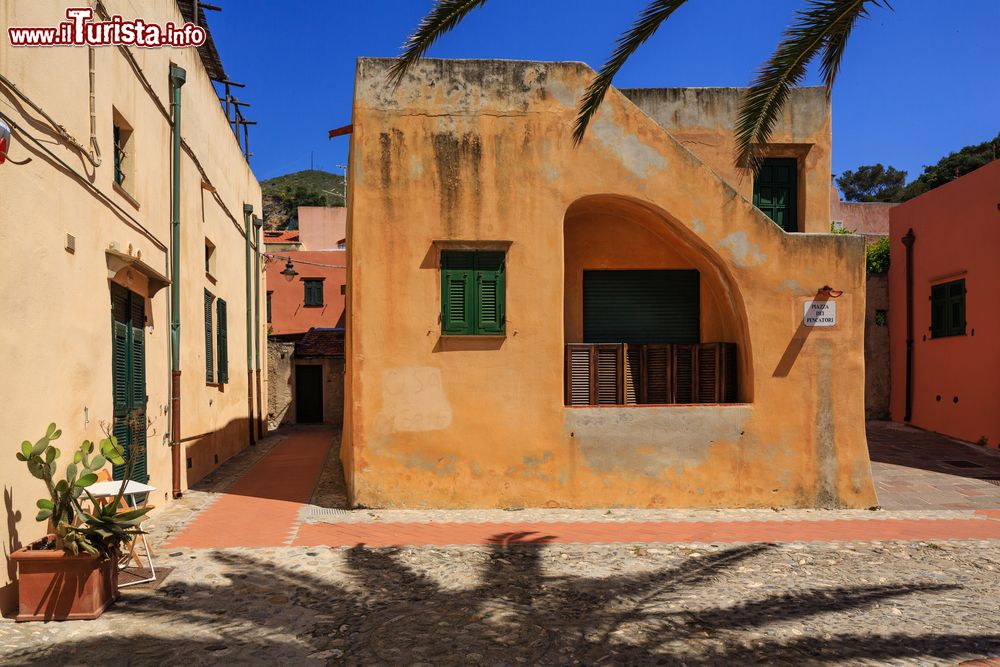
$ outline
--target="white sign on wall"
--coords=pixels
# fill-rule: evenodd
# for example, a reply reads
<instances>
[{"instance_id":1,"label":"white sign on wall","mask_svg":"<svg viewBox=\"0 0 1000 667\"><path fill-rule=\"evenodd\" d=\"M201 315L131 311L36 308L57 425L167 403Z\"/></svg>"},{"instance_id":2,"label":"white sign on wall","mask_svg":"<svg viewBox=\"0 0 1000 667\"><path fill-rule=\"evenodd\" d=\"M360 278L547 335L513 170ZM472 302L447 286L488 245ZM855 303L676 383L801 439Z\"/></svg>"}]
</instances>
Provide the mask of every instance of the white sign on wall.
<instances>
[{"instance_id":1,"label":"white sign on wall","mask_svg":"<svg viewBox=\"0 0 1000 667\"><path fill-rule=\"evenodd\" d=\"M836 325L836 303L832 301L827 301L806 301L804 304L804 325L810 327L832 327Z\"/></svg>"}]
</instances>

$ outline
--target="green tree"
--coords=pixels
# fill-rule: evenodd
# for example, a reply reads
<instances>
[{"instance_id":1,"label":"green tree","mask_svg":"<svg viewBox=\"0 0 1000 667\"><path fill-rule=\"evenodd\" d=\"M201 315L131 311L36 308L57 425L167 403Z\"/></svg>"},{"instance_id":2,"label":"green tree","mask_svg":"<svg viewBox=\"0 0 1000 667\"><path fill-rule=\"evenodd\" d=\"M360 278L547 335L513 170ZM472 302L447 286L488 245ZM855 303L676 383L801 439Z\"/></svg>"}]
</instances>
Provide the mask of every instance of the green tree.
<instances>
[{"instance_id":1,"label":"green tree","mask_svg":"<svg viewBox=\"0 0 1000 667\"><path fill-rule=\"evenodd\" d=\"M979 144L964 147L956 153L952 153L938 161L935 165L925 166L922 174L905 188L901 194L900 201L905 201L945 184L978 168L1000 157L1000 133L994 138Z\"/></svg>"},{"instance_id":2,"label":"green tree","mask_svg":"<svg viewBox=\"0 0 1000 667\"><path fill-rule=\"evenodd\" d=\"M881 163L874 165L865 165L858 168L856 172L848 170L835 180L847 201L860 202L899 202L904 188L907 172L898 170L891 166L885 167Z\"/></svg>"},{"instance_id":3,"label":"green tree","mask_svg":"<svg viewBox=\"0 0 1000 667\"><path fill-rule=\"evenodd\" d=\"M808 63L818 56L822 75L829 95L837 75L848 38L858 19L867 17L869 6L891 8L886 0L806 0L804 8L798 11L769 60L762 65L741 103L735 132L737 148L736 165L757 172L763 150L792 88L804 79ZM616 74L630 57L672 14L683 6L687 0L651 0L628 30L621 35L611 56L600 69L581 99L573 135L578 144L583 138L588 125L600 106ZM468 14L486 4L487 0L435 0L434 5L404 45L403 52L391 70L390 79L397 85L412 65L419 60L439 37L457 27Z\"/></svg>"}]
</instances>

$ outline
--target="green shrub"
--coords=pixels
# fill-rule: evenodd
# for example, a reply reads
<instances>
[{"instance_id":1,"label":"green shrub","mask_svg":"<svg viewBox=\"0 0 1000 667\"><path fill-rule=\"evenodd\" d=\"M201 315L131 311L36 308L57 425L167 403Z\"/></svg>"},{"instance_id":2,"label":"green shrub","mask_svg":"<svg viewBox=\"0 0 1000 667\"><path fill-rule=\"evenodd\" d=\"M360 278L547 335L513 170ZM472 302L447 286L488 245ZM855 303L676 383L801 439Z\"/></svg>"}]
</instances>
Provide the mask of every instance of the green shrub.
<instances>
[{"instance_id":1,"label":"green shrub","mask_svg":"<svg viewBox=\"0 0 1000 667\"><path fill-rule=\"evenodd\" d=\"M869 273L876 274L886 273L888 271L890 262L890 245L888 237L881 237L875 242L867 246L867 269Z\"/></svg>"}]
</instances>

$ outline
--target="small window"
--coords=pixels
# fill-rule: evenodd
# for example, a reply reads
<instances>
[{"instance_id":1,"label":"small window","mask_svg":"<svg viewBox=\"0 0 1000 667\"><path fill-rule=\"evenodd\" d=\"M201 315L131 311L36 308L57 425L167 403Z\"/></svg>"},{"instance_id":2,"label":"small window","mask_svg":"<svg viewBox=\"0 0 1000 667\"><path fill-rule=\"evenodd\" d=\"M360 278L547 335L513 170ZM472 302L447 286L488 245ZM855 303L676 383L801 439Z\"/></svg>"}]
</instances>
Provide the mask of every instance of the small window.
<instances>
[{"instance_id":1,"label":"small window","mask_svg":"<svg viewBox=\"0 0 1000 667\"><path fill-rule=\"evenodd\" d=\"M323 279L303 279L304 289L304 305L308 307L320 307L324 305L323 284Z\"/></svg>"},{"instance_id":2,"label":"small window","mask_svg":"<svg viewBox=\"0 0 1000 667\"><path fill-rule=\"evenodd\" d=\"M931 286L931 337L935 338L962 335L966 334L966 293L965 280L963 279Z\"/></svg>"},{"instance_id":3,"label":"small window","mask_svg":"<svg viewBox=\"0 0 1000 667\"><path fill-rule=\"evenodd\" d=\"M272 318L272 291L268 291L266 294L266 322L271 324Z\"/></svg>"},{"instance_id":4,"label":"small window","mask_svg":"<svg viewBox=\"0 0 1000 667\"><path fill-rule=\"evenodd\" d=\"M447 335L505 335L505 254L499 251L442 251L441 256L442 311L442 334Z\"/></svg>"},{"instance_id":5,"label":"small window","mask_svg":"<svg viewBox=\"0 0 1000 667\"><path fill-rule=\"evenodd\" d=\"M754 182L753 197L753 204L787 232L798 232L797 213L797 162L795 158L765 158L759 173Z\"/></svg>"},{"instance_id":6,"label":"small window","mask_svg":"<svg viewBox=\"0 0 1000 667\"><path fill-rule=\"evenodd\" d=\"M113 137L114 159L114 183L128 192L134 192L134 172L133 167L135 162L133 154L133 130L117 110L113 110Z\"/></svg>"},{"instance_id":7,"label":"small window","mask_svg":"<svg viewBox=\"0 0 1000 667\"><path fill-rule=\"evenodd\" d=\"M207 237L205 240L205 272L210 276L214 275L215 271L215 253L216 247Z\"/></svg>"}]
</instances>

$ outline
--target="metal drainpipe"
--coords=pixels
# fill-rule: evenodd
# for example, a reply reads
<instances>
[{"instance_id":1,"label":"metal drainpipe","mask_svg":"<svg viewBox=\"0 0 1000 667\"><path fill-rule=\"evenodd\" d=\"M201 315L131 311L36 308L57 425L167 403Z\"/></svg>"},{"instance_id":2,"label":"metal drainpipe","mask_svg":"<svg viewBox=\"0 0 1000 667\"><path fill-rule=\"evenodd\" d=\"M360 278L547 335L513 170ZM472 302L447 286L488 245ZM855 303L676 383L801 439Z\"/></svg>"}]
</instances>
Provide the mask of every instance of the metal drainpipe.
<instances>
[{"instance_id":1,"label":"metal drainpipe","mask_svg":"<svg viewBox=\"0 0 1000 667\"><path fill-rule=\"evenodd\" d=\"M254 380L253 365L253 347L252 296L251 274L252 270L251 247L251 231L252 227L251 218L254 210L252 204L244 204L243 208L245 224L244 228L246 245L246 315L248 406L248 436L250 446L255 445L254 411L253 400L253 384Z\"/></svg>"},{"instance_id":2,"label":"metal drainpipe","mask_svg":"<svg viewBox=\"0 0 1000 667\"><path fill-rule=\"evenodd\" d=\"M915 241L915 235L911 227L902 238L902 242L906 248L906 341L905 364L905 408L904 421L909 422L912 418L912 381L913 347L914 343L913 336L913 248Z\"/></svg>"},{"instance_id":3,"label":"metal drainpipe","mask_svg":"<svg viewBox=\"0 0 1000 667\"><path fill-rule=\"evenodd\" d=\"M172 474L172 494L174 499L182 497L181 484L181 380L180 357L180 165L181 139L181 88L186 80L186 71L182 68L171 64L169 74L172 97L171 103L172 125L171 219L171 327L170 331L171 367L171 448Z\"/></svg>"},{"instance_id":4,"label":"metal drainpipe","mask_svg":"<svg viewBox=\"0 0 1000 667\"><path fill-rule=\"evenodd\" d=\"M257 435L259 440L264 437L264 426L265 420L262 409L261 370L260 309L260 285L261 279L260 256L260 230L263 224L263 220L254 215L254 242L255 248L254 257L255 261L254 284L255 291L254 306L254 327L255 343L254 350L255 354L257 405Z\"/></svg>"}]
</instances>

